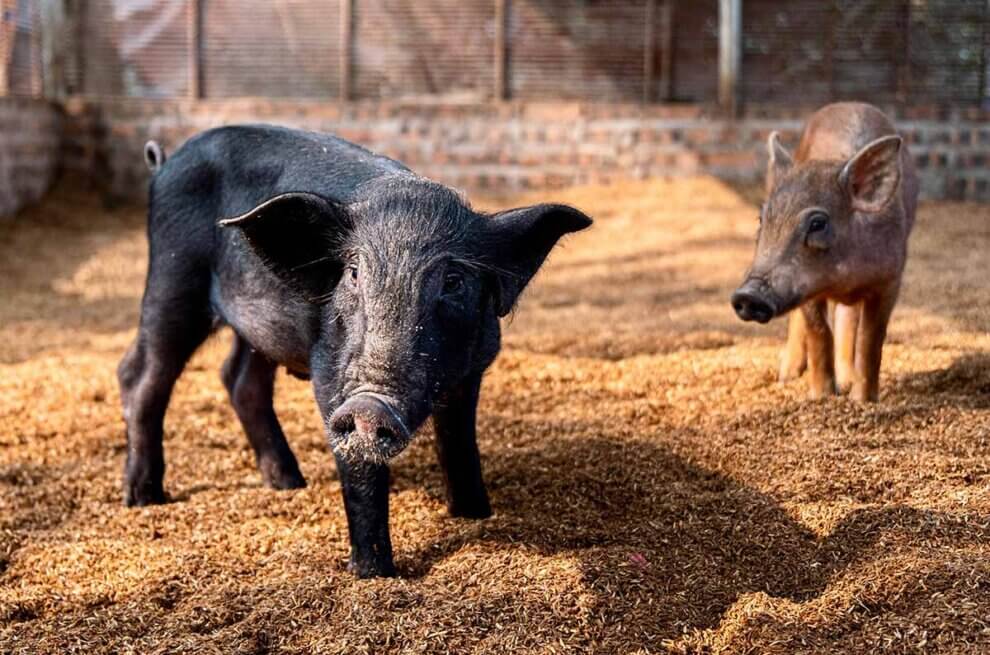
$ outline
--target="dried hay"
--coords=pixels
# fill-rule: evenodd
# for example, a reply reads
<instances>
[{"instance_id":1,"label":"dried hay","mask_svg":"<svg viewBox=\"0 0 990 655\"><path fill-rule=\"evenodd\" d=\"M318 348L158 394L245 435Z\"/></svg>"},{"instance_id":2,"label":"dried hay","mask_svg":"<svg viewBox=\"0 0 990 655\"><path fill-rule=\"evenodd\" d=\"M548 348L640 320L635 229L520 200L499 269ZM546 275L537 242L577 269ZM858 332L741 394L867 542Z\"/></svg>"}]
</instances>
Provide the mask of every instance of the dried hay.
<instances>
[{"instance_id":1,"label":"dried hay","mask_svg":"<svg viewBox=\"0 0 990 655\"><path fill-rule=\"evenodd\" d=\"M114 369L133 334L145 267L142 213L135 209L104 210L89 196L64 190L0 229L0 553L0 653L57 653L661 652L988 652L990 638L990 207L964 204L925 204L921 209L901 303L895 314L882 379L882 403L866 407L841 399L807 402L804 382L778 386L772 378L783 326L759 327L736 321L726 300L751 256L756 209L714 179L695 179L573 189L551 194L596 216L597 228L573 237L539 277L506 331L506 348L485 382L478 432L496 516L483 522L448 519L427 431L394 466L392 524L400 579L359 581L346 574L347 534L339 487L308 385L280 374L277 408L310 487L278 494L263 487L217 374L229 338L222 334L202 349L178 384L166 423L169 505L129 511L119 503L124 444ZM538 194L499 200L501 206L549 199Z\"/></svg>"}]
</instances>

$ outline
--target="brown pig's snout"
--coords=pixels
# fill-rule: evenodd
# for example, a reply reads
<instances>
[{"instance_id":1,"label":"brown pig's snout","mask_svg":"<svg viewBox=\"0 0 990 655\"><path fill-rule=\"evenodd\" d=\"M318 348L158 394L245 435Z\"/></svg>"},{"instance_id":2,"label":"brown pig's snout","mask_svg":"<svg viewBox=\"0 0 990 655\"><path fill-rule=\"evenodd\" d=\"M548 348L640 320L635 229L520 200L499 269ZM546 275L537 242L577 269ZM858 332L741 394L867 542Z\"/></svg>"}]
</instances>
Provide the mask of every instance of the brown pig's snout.
<instances>
[{"instance_id":1,"label":"brown pig's snout","mask_svg":"<svg viewBox=\"0 0 990 655\"><path fill-rule=\"evenodd\" d=\"M377 449L387 456L393 451L401 451L410 440L411 435L397 409L393 400L383 395L371 393L359 393L346 400L331 416L329 426L342 442L356 442L368 445L374 444Z\"/></svg>"},{"instance_id":2,"label":"brown pig's snout","mask_svg":"<svg viewBox=\"0 0 990 655\"><path fill-rule=\"evenodd\" d=\"M768 323L777 313L777 305L766 283L760 279L750 278L739 287L732 295L730 301L737 315L744 321L756 321L760 323Z\"/></svg>"}]
</instances>

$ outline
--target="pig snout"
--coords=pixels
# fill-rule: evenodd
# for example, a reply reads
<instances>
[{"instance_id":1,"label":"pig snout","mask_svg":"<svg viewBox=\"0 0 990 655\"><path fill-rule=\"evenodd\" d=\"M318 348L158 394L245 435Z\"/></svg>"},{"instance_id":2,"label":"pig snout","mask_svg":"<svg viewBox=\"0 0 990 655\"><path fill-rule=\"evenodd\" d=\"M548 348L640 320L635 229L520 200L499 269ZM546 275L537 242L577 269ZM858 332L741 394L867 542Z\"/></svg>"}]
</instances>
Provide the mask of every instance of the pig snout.
<instances>
[{"instance_id":1,"label":"pig snout","mask_svg":"<svg viewBox=\"0 0 990 655\"><path fill-rule=\"evenodd\" d=\"M362 392L350 397L334 411L328 422L331 435L331 447L339 454L349 459L360 459L378 462L384 462L399 454L410 442L412 435L399 411L395 400L381 394Z\"/></svg>"},{"instance_id":2,"label":"pig snout","mask_svg":"<svg viewBox=\"0 0 990 655\"><path fill-rule=\"evenodd\" d=\"M777 313L777 305L769 291L767 284L760 279L750 278L732 294L730 301L737 315L744 321L756 321L760 323L768 323Z\"/></svg>"}]
</instances>

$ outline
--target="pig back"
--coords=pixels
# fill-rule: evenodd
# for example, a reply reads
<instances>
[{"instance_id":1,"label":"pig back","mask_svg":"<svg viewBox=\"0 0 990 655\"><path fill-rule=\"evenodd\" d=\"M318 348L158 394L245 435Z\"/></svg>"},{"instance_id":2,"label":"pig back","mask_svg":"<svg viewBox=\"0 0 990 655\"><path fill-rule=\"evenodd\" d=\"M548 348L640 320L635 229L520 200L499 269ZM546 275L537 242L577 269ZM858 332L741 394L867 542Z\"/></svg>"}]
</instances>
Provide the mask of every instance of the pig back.
<instances>
[{"instance_id":1,"label":"pig back","mask_svg":"<svg viewBox=\"0 0 990 655\"><path fill-rule=\"evenodd\" d=\"M890 119L879 109L867 103L850 102L828 104L813 114L806 123L799 146L795 154L795 161L800 162L814 160L843 162L853 157L862 147L881 137L898 133ZM900 191L905 217L905 222L909 230L913 225L919 185L915 166L906 143L902 143L900 152L902 177Z\"/></svg>"},{"instance_id":2,"label":"pig back","mask_svg":"<svg viewBox=\"0 0 990 655\"><path fill-rule=\"evenodd\" d=\"M842 102L827 105L816 112L809 118L804 129L795 157L796 162L814 160L837 161L845 161L849 159L865 145L878 138L898 133L891 122L878 108L866 103Z\"/></svg>"}]
</instances>

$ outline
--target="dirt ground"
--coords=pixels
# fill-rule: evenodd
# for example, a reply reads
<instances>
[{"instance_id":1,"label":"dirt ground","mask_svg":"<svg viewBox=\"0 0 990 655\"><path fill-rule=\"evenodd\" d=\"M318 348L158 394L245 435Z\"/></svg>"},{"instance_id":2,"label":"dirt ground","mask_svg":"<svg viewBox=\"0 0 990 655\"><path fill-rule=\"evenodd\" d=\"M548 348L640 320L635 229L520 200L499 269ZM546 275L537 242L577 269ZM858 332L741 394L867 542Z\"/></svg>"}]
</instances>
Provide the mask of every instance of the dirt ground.
<instances>
[{"instance_id":1,"label":"dirt ground","mask_svg":"<svg viewBox=\"0 0 990 655\"><path fill-rule=\"evenodd\" d=\"M885 353L880 404L865 406L840 398L808 402L804 380L780 386L773 376L785 326L743 324L726 301L749 261L758 213L752 200L713 179L582 188L478 203L489 208L552 199L574 203L596 217L596 228L570 238L534 283L506 331L506 347L485 381L478 430L495 517L482 522L447 518L428 426L393 467L392 530L400 579L357 581L346 572L347 536L339 485L308 384L280 374L276 407L310 485L305 490L278 493L264 488L217 374L230 337L221 332L195 357L177 387L166 423L168 505L128 511L120 503L124 440L114 368L133 336L146 262L143 213L135 208L105 210L88 194L64 189L0 229L0 653L426 653L713 652L748 653L987 653L990 641L990 206L928 203L921 208L904 288Z\"/></svg>"}]
</instances>

